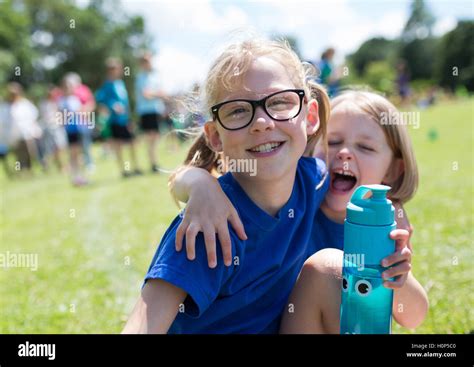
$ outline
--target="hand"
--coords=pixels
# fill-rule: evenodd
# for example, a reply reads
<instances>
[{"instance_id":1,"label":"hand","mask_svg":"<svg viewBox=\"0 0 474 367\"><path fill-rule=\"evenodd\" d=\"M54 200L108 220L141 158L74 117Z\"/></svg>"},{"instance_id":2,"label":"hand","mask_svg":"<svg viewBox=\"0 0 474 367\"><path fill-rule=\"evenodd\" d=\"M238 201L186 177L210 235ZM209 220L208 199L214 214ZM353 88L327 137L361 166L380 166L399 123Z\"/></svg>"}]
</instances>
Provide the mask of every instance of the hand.
<instances>
[{"instance_id":1,"label":"hand","mask_svg":"<svg viewBox=\"0 0 474 367\"><path fill-rule=\"evenodd\" d=\"M411 263L412 253L408 246L408 243L410 235L407 230L399 229L395 229L390 233L390 237L396 241L396 245L395 252L382 260L381 265L384 267L388 267L396 265L386 270L382 274L384 279L395 277L395 281L384 281L384 286L388 288L395 289L402 288L406 281L411 268Z\"/></svg>"},{"instance_id":2,"label":"hand","mask_svg":"<svg viewBox=\"0 0 474 367\"><path fill-rule=\"evenodd\" d=\"M408 247L413 254L413 249L410 240L413 233L414 228L413 227L410 223L408 219L407 215L403 207L400 203L393 201L393 205L395 209L395 213L397 226L397 229L404 229L408 231L409 232Z\"/></svg>"},{"instance_id":3,"label":"hand","mask_svg":"<svg viewBox=\"0 0 474 367\"><path fill-rule=\"evenodd\" d=\"M206 173L205 181L201 181L193 186L190 193L188 203L185 209L183 219L176 232L176 251L181 251L184 236L186 236L186 251L188 260L194 260L195 256L195 238L198 232L203 232L208 260L208 267L213 268L217 265L216 246L216 234L218 235L222 250L225 265L230 266L232 262L231 243L227 222L229 221L241 240L247 239L243 225L236 210L215 179Z\"/></svg>"},{"instance_id":4,"label":"hand","mask_svg":"<svg viewBox=\"0 0 474 367\"><path fill-rule=\"evenodd\" d=\"M155 95L151 89L144 89L142 93L144 98L149 100L150 99L156 98L155 97Z\"/></svg>"},{"instance_id":5,"label":"hand","mask_svg":"<svg viewBox=\"0 0 474 367\"><path fill-rule=\"evenodd\" d=\"M98 107L98 111L99 115L107 117L110 113L108 108L106 106L102 105L101 105Z\"/></svg>"},{"instance_id":6,"label":"hand","mask_svg":"<svg viewBox=\"0 0 474 367\"><path fill-rule=\"evenodd\" d=\"M120 105L120 103L118 103L118 102L114 104L113 107L114 112L118 113L116 114L120 114L124 113L124 108L121 103Z\"/></svg>"}]
</instances>

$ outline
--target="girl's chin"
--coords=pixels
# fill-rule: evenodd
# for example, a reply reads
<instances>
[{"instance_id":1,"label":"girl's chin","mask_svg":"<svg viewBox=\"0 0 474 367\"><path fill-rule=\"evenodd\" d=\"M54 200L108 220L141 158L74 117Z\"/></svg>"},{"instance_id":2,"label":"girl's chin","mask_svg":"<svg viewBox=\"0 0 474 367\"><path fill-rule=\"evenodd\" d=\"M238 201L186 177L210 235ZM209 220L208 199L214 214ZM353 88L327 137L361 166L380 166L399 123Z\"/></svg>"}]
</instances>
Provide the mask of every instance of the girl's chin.
<instances>
[{"instance_id":1,"label":"girl's chin","mask_svg":"<svg viewBox=\"0 0 474 367\"><path fill-rule=\"evenodd\" d=\"M330 195L327 195L326 200L326 205L331 211L336 212L342 212L346 210L347 204L349 202L351 193L350 191L350 195L346 196L347 195L341 196L342 195L327 197Z\"/></svg>"}]
</instances>

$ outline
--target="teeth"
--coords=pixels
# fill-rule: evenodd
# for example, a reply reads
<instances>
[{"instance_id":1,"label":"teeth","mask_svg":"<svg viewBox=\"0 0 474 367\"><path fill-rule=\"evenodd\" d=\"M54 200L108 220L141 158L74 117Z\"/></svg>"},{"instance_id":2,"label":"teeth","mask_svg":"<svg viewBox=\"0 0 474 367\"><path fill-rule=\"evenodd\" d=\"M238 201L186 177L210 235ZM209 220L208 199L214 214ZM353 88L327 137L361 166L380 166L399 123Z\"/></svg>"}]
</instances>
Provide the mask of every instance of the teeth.
<instances>
[{"instance_id":1,"label":"teeth","mask_svg":"<svg viewBox=\"0 0 474 367\"><path fill-rule=\"evenodd\" d=\"M251 149L250 150L254 152L269 152L273 150L281 144L279 143L276 142L272 143L268 143L257 146Z\"/></svg>"},{"instance_id":2,"label":"teeth","mask_svg":"<svg viewBox=\"0 0 474 367\"><path fill-rule=\"evenodd\" d=\"M334 171L334 172L342 175L352 177L356 177L351 172L343 170L344 169L338 169Z\"/></svg>"}]
</instances>

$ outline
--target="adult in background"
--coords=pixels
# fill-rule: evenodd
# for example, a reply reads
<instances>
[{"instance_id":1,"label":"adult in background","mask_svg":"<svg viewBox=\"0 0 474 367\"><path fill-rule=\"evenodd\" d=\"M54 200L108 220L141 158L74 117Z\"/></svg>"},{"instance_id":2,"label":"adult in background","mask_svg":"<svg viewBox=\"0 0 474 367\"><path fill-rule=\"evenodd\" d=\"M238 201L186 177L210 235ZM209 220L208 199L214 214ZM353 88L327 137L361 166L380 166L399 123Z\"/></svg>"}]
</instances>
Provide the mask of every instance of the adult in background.
<instances>
[{"instance_id":1,"label":"adult in background","mask_svg":"<svg viewBox=\"0 0 474 367\"><path fill-rule=\"evenodd\" d=\"M136 103L136 109L140 119L140 124L141 130L145 133L148 152L152 172L159 172L159 166L157 160L156 146L159 138L160 126L167 123L166 108L163 98L165 98L165 93L160 90L160 85L157 73L153 69L151 62L152 54L146 51L140 58L140 66L141 70L137 76L135 83Z\"/></svg>"},{"instance_id":2,"label":"adult in background","mask_svg":"<svg viewBox=\"0 0 474 367\"><path fill-rule=\"evenodd\" d=\"M134 135L132 131L132 124L130 116L130 111L128 95L124 81L122 80L123 72L123 66L121 60L114 58L110 58L106 61L107 75L107 79L101 87L96 93L96 99L99 106L99 114L107 117L107 124L110 128L113 146L117 159L119 169L122 173L122 177L126 178L135 175L140 175L143 173L138 169L134 143ZM122 149L124 145L130 147L131 165L123 160Z\"/></svg>"},{"instance_id":3,"label":"adult in background","mask_svg":"<svg viewBox=\"0 0 474 367\"><path fill-rule=\"evenodd\" d=\"M33 160L38 158L39 154L38 147L38 142L42 135L42 131L37 122L38 116L38 110L34 104L24 97L23 88L18 82L10 82L7 86L7 102L2 109L1 128L1 137L2 153L3 159L6 159L6 155L10 149L15 153L16 159L15 170L23 172L31 170Z\"/></svg>"}]
</instances>

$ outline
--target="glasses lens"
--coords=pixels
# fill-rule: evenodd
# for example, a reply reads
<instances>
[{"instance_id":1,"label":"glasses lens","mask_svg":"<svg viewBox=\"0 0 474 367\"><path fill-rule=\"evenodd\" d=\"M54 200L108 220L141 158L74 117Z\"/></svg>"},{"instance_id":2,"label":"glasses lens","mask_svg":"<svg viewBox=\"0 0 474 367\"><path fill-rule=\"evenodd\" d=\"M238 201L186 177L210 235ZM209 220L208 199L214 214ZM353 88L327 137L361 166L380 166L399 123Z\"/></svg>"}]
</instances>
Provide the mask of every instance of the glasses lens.
<instances>
[{"instance_id":1,"label":"glasses lens","mask_svg":"<svg viewBox=\"0 0 474 367\"><path fill-rule=\"evenodd\" d=\"M300 96L296 92L292 91L283 91L283 92L276 94L269 98L266 102L266 108L269 114L273 119L280 120L284 120L294 118L298 113L300 109L300 105L301 101Z\"/></svg>"},{"instance_id":2,"label":"glasses lens","mask_svg":"<svg viewBox=\"0 0 474 367\"><path fill-rule=\"evenodd\" d=\"M221 106L218 113L221 123L227 128L232 129L236 129L244 126L250 122L252 115L252 106L250 103L242 101L232 101Z\"/></svg>"}]
</instances>

